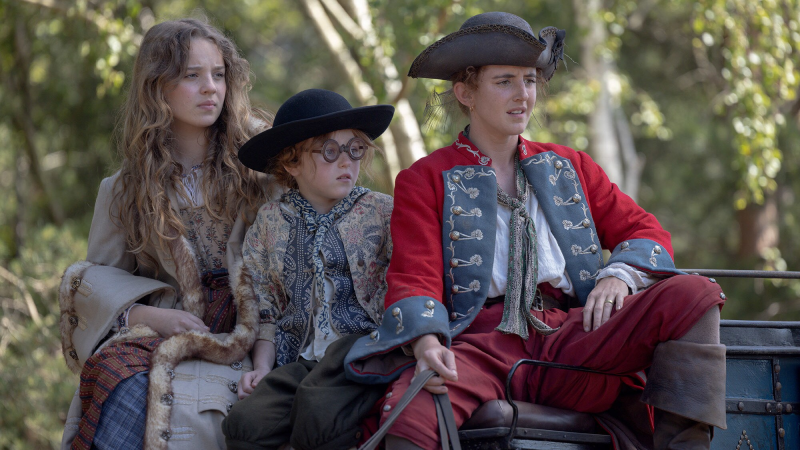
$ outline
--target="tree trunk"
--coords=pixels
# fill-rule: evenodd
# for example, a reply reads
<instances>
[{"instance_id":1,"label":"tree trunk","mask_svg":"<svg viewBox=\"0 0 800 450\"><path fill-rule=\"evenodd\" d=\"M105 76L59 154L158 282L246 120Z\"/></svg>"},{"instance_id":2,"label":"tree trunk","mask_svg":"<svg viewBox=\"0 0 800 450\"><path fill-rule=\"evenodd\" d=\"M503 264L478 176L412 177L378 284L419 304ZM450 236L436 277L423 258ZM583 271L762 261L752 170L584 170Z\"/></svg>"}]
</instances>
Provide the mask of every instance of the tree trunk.
<instances>
[{"instance_id":1,"label":"tree trunk","mask_svg":"<svg viewBox=\"0 0 800 450\"><path fill-rule=\"evenodd\" d=\"M328 48L334 55L336 61L346 76L348 82L352 85L361 104L372 104L376 103L374 92L370 86L364 81L361 70L351 55L343 40L330 20L319 0L302 0L301 2L307 14ZM382 141L390 178L389 186L393 189L393 179L401 169L395 142L391 129L384 133Z\"/></svg>"},{"instance_id":2,"label":"tree trunk","mask_svg":"<svg viewBox=\"0 0 800 450\"><path fill-rule=\"evenodd\" d=\"M738 211L737 218L740 228L739 257L745 260L749 260L766 257L766 249L778 247L779 236L777 196L773 193L769 193L765 195L764 205L759 205L751 202L744 210Z\"/></svg>"},{"instance_id":3,"label":"tree trunk","mask_svg":"<svg viewBox=\"0 0 800 450\"><path fill-rule=\"evenodd\" d=\"M10 251L10 259L16 259L24 244L26 235L25 218L25 214L27 202L25 196L26 189L25 188L26 175L28 171L28 166L27 161L16 149L14 152L14 168L13 172L14 180L14 191L16 203L13 220L14 234L13 245L15 246Z\"/></svg>"},{"instance_id":4,"label":"tree trunk","mask_svg":"<svg viewBox=\"0 0 800 450\"><path fill-rule=\"evenodd\" d=\"M798 122L799 127L800 125L800 89L798 89L798 96L797 100L793 103L790 109L790 116L795 117Z\"/></svg>"},{"instance_id":5,"label":"tree trunk","mask_svg":"<svg viewBox=\"0 0 800 450\"><path fill-rule=\"evenodd\" d=\"M20 107L13 113L12 122L22 140L24 149L29 161L29 171L35 184L40 190L53 222L57 225L62 225L64 220L64 212L59 203L53 199L49 181L44 175L40 163L35 139L36 133L35 128L31 115L33 105L29 75L31 56L30 42L24 19L17 11L11 11L15 17L14 40L14 54L16 86L12 86L9 92L17 92L20 99ZM10 74L3 74L6 81L6 86L12 85Z\"/></svg>"},{"instance_id":6,"label":"tree trunk","mask_svg":"<svg viewBox=\"0 0 800 450\"><path fill-rule=\"evenodd\" d=\"M615 119L622 157L624 164L624 180L623 184L625 193L635 200L638 198L638 194L644 161L636 151L632 134L629 127L628 120L625 116L621 108L615 108Z\"/></svg>"},{"instance_id":7,"label":"tree trunk","mask_svg":"<svg viewBox=\"0 0 800 450\"><path fill-rule=\"evenodd\" d=\"M387 96L395 102L397 120L393 121L391 127L396 146L398 158L402 168L406 168L427 154L425 150L418 121L409 102L405 97L405 91L401 76L392 60L384 52L374 27L373 18L366 0L350 0L353 9L359 26L364 32L362 43L372 49L374 53L377 70L384 80ZM393 179L396 174L391 174Z\"/></svg>"},{"instance_id":8,"label":"tree trunk","mask_svg":"<svg viewBox=\"0 0 800 450\"><path fill-rule=\"evenodd\" d=\"M422 138L417 119L407 100L402 96L403 86L396 67L389 57L385 55L375 32L368 4L363 0L352 0L349 5L356 17L355 23L348 15L346 10L330 0L325 0L332 14L347 30L354 23L358 24L360 32L350 32L354 38L360 38L360 43L372 49L377 70L384 80L386 92L396 103L395 119L384 135L383 143L389 175L389 186L393 187L394 179L402 168L408 167L416 160L426 155ZM317 30L345 73L348 81L354 88L362 104L375 104L377 100L373 89L365 81L361 69L352 56L319 0L301 0L306 12Z\"/></svg>"},{"instance_id":9,"label":"tree trunk","mask_svg":"<svg viewBox=\"0 0 800 450\"><path fill-rule=\"evenodd\" d=\"M613 116L611 101L611 95L608 88L608 80L611 71L607 60L598 50L607 41L607 31L600 17L602 5L600 0L573 0L577 22L586 32L581 42L581 63L585 70L587 79L591 85L596 85L598 89L595 107L589 117L591 151L596 160L603 168L611 181L619 185L623 184L621 161L614 131Z\"/></svg>"},{"instance_id":10,"label":"tree trunk","mask_svg":"<svg viewBox=\"0 0 800 450\"><path fill-rule=\"evenodd\" d=\"M610 88L610 83L618 78L614 62L600 51L609 37L605 22L601 18L603 7L601 0L573 0L577 23L586 33L581 42L581 63L585 71L585 76L590 85L597 86L598 92L594 110L589 115L589 128L590 150L597 163L602 167L611 181L619 186L621 190L636 200L642 167L642 162L636 152L628 121Z\"/></svg>"}]
</instances>

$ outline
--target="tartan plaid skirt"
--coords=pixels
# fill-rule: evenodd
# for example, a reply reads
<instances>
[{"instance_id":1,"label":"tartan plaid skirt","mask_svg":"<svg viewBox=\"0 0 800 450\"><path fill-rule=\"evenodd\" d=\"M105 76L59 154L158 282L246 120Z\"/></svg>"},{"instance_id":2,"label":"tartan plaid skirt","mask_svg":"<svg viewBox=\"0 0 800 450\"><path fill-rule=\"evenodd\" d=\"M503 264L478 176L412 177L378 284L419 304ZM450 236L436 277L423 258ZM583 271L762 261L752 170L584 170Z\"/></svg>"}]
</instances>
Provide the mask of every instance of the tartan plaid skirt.
<instances>
[{"instance_id":1,"label":"tartan plaid skirt","mask_svg":"<svg viewBox=\"0 0 800 450\"><path fill-rule=\"evenodd\" d=\"M139 372L119 383L109 397L103 404L102 414L94 436L92 446L98 450L137 450L143 448L146 419L146 409L148 385L148 372Z\"/></svg>"}]
</instances>

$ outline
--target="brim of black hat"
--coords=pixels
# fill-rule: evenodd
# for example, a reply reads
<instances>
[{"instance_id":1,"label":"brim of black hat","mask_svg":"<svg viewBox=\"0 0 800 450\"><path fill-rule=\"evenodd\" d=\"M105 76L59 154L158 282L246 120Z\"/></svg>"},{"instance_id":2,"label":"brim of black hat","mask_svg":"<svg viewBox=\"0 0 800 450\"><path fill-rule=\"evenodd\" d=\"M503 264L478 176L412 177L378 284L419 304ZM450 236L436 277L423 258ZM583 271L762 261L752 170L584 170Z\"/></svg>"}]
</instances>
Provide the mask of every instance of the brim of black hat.
<instances>
[{"instance_id":1,"label":"brim of black hat","mask_svg":"<svg viewBox=\"0 0 800 450\"><path fill-rule=\"evenodd\" d=\"M529 33L519 28L505 25L482 25L463 29L448 35L428 47L414 60L408 74L411 78L425 78L449 80L458 72L470 66L505 65L528 67L535 67L540 54L547 46Z\"/></svg>"},{"instance_id":2,"label":"brim of black hat","mask_svg":"<svg viewBox=\"0 0 800 450\"><path fill-rule=\"evenodd\" d=\"M356 108L279 125L264 131L255 136L248 141L239 149L238 156L239 160L247 167L260 172L267 172L270 168L270 161L278 155L285 148L310 138L345 129L356 129L362 131L369 137L374 140L384 133L390 124L394 113L394 107L390 105L375 105Z\"/></svg>"}]
</instances>

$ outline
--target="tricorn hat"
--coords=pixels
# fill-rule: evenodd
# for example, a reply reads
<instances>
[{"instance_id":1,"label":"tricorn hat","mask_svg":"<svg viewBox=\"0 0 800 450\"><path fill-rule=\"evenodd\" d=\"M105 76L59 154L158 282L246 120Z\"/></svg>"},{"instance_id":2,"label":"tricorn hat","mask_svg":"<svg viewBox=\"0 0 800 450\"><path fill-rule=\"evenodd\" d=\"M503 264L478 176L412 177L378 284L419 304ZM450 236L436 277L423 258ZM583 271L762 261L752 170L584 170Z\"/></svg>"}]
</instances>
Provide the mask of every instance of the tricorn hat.
<instances>
[{"instance_id":1,"label":"tricorn hat","mask_svg":"<svg viewBox=\"0 0 800 450\"><path fill-rule=\"evenodd\" d=\"M553 27L547 27L540 31L538 39L534 34L529 24L523 19L513 14L504 12L488 12L471 17L465 21L458 31L444 37L428 47L414 60L408 74L411 78L428 78L450 80L458 72L470 66L507 65L538 68L543 70L544 80L549 80L553 75L557 67L558 61L563 59L563 49L566 32Z\"/></svg>"},{"instance_id":2,"label":"tricorn hat","mask_svg":"<svg viewBox=\"0 0 800 450\"><path fill-rule=\"evenodd\" d=\"M254 136L239 149L238 158L245 166L257 171L267 171L271 160L285 148L307 139L344 129L356 129L362 131L371 139L376 139L387 129L393 117L394 107L390 105L376 105L353 108L345 98L334 92L321 89L309 89L296 94L284 102L276 113L273 127Z\"/></svg>"}]
</instances>

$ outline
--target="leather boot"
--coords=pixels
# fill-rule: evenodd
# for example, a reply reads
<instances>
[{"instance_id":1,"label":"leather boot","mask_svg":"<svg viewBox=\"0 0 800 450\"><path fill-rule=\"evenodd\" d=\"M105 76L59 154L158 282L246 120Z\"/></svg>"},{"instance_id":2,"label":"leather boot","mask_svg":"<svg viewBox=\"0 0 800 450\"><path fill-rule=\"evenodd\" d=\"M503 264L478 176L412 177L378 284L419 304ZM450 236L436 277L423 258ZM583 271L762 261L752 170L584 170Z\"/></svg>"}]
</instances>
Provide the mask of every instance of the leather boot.
<instances>
[{"instance_id":1,"label":"leather boot","mask_svg":"<svg viewBox=\"0 0 800 450\"><path fill-rule=\"evenodd\" d=\"M656 408L654 443L656 449L709 449L712 435L711 425L726 430L725 399L725 346L720 344L703 344L678 340L663 342L656 347L646 386L642 396L642 401Z\"/></svg>"},{"instance_id":2,"label":"leather boot","mask_svg":"<svg viewBox=\"0 0 800 450\"><path fill-rule=\"evenodd\" d=\"M713 435L713 427L701 422L694 421L690 419L656 408L655 411L655 424L656 430L653 437L654 441L654 448L659 450L663 449L676 450L708 450L710 447L710 442Z\"/></svg>"}]
</instances>

